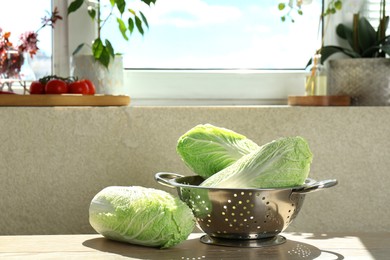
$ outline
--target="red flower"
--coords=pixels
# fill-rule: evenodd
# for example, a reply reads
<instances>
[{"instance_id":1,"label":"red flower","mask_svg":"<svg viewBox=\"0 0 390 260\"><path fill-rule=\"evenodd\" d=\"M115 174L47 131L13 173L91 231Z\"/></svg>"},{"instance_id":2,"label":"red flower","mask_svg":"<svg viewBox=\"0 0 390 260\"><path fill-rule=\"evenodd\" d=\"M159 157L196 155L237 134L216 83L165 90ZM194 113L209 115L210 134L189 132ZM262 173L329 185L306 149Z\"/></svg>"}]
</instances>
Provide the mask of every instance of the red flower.
<instances>
[{"instance_id":1,"label":"red flower","mask_svg":"<svg viewBox=\"0 0 390 260\"><path fill-rule=\"evenodd\" d=\"M21 35L20 40L21 40L21 44L19 45L18 50L21 52L28 52L30 55L30 57L33 57L39 49L37 45L38 39L37 40L38 35L37 33L30 31L32 32L25 32L25 33Z\"/></svg>"},{"instance_id":2,"label":"red flower","mask_svg":"<svg viewBox=\"0 0 390 260\"><path fill-rule=\"evenodd\" d=\"M48 26L52 26L50 27L54 28L54 24L55 24L57 20L62 20L62 16L59 15L59 12L56 6L55 8L52 12L50 16L51 17L46 17L46 16L42 18L42 24L43 24L41 28L42 28L48 25Z\"/></svg>"},{"instance_id":3,"label":"red flower","mask_svg":"<svg viewBox=\"0 0 390 260\"><path fill-rule=\"evenodd\" d=\"M24 60L23 55L24 52L29 53L31 58L36 54L39 49L37 45L38 41L38 31L47 26L51 26L53 28L57 20L61 20L62 18L59 14L57 7L51 12L50 17L46 17L42 18L42 26L35 32L31 31L23 33L20 37L20 45L15 47L9 39L11 34L10 32L3 32L3 28L0 28L0 75L7 77L16 77L20 70Z\"/></svg>"}]
</instances>

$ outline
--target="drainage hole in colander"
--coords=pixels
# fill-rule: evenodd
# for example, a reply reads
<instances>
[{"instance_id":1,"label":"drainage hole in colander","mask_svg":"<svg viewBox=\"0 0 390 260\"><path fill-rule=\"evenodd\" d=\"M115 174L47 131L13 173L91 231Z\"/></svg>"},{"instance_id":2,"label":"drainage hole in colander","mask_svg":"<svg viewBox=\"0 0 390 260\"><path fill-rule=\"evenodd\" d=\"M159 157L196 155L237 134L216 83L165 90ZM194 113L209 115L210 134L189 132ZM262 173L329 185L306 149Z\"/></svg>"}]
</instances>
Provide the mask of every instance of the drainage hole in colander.
<instances>
[{"instance_id":1,"label":"drainage hole in colander","mask_svg":"<svg viewBox=\"0 0 390 260\"><path fill-rule=\"evenodd\" d=\"M261 229L261 226L257 226L257 229Z\"/></svg>"},{"instance_id":2,"label":"drainage hole in colander","mask_svg":"<svg viewBox=\"0 0 390 260\"><path fill-rule=\"evenodd\" d=\"M267 200L266 205L269 205L270 202L268 201Z\"/></svg>"}]
</instances>

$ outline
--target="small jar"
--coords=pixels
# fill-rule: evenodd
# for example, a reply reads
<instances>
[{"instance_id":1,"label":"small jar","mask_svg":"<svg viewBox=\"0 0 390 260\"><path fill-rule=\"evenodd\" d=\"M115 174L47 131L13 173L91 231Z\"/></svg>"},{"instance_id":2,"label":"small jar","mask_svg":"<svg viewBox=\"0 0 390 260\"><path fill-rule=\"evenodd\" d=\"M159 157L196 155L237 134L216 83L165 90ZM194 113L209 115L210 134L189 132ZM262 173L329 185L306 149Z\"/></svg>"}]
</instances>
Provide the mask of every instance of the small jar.
<instances>
[{"instance_id":1,"label":"small jar","mask_svg":"<svg viewBox=\"0 0 390 260\"><path fill-rule=\"evenodd\" d=\"M310 74L306 77L305 91L305 95L308 96L322 96L327 95L327 75L325 67L321 63L321 54L317 54L313 57L312 61L312 65L313 64L310 70Z\"/></svg>"}]
</instances>

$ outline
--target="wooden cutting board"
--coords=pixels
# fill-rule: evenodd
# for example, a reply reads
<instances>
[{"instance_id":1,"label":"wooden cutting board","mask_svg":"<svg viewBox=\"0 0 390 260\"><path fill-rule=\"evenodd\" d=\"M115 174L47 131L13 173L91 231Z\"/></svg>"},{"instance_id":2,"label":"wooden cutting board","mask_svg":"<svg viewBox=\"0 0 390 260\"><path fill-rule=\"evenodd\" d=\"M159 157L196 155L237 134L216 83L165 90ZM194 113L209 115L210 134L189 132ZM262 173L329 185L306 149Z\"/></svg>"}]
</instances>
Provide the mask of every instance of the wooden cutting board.
<instances>
[{"instance_id":1,"label":"wooden cutting board","mask_svg":"<svg viewBox=\"0 0 390 260\"><path fill-rule=\"evenodd\" d=\"M0 94L0 106L126 106L130 104L130 97L123 95L80 95L74 94L52 95L47 94L43 95L28 95L6 94Z\"/></svg>"},{"instance_id":2,"label":"wooden cutting board","mask_svg":"<svg viewBox=\"0 0 390 260\"><path fill-rule=\"evenodd\" d=\"M293 106L350 106L351 104L351 98L348 96L289 96L288 99L288 105Z\"/></svg>"}]
</instances>

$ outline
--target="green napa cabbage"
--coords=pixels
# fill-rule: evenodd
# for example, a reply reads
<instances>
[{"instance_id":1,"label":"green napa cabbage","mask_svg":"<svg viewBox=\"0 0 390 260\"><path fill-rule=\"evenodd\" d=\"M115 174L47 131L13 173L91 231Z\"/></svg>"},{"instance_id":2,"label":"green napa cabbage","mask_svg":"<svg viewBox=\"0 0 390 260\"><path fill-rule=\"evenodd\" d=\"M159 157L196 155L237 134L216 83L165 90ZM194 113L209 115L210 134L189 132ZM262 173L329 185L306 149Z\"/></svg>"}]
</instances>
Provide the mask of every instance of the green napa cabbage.
<instances>
[{"instance_id":1,"label":"green napa cabbage","mask_svg":"<svg viewBox=\"0 0 390 260\"><path fill-rule=\"evenodd\" d=\"M200 186L208 187L229 188L278 188L291 187L303 185L309 173L313 155L306 140L301 137L284 137L266 144L250 154L246 155L235 163L215 174L200 184Z\"/></svg>"},{"instance_id":2,"label":"green napa cabbage","mask_svg":"<svg viewBox=\"0 0 390 260\"><path fill-rule=\"evenodd\" d=\"M187 239L189 235L193 230L195 226L195 222L193 214L191 210L184 202L165 191L137 186L123 187L125 186L111 186L105 188L96 195L91 202L89 210L89 220L91 225L97 232L110 239L145 246L167 248L171 247Z\"/></svg>"},{"instance_id":3,"label":"green napa cabbage","mask_svg":"<svg viewBox=\"0 0 390 260\"><path fill-rule=\"evenodd\" d=\"M231 130L214 126L210 124L203 125L197 125L180 137L177 144L177 151L186 165L195 173L206 179L216 173L234 163L243 156L252 152L259 148L258 145L246 137Z\"/></svg>"}]
</instances>

